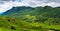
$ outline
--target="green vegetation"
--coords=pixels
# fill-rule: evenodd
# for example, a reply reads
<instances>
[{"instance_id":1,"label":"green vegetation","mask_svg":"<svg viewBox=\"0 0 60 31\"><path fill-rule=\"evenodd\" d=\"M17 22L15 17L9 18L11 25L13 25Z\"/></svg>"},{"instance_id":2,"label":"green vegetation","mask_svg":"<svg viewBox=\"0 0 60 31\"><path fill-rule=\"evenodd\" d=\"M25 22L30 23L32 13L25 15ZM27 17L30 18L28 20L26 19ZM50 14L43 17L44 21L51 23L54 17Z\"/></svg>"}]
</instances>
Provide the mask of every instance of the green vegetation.
<instances>
[{"instance_id":1,"label":"green vegetation","mask_svg":"<svg viewBox=\"0 0 60 31\"><path fill-rule=\"evenodd\" d=\"M44 6L46 7L38 7L34 8L28 7L24 8L26 7L20 7L16 8L18 7L14 8L12 8L9 12L9 10L3 13L0 17L0 31L60 31L60 8L53 8L49 6ZM24 9L24 10L23 11L23 9Z\"/></svg>"}]
</instances>

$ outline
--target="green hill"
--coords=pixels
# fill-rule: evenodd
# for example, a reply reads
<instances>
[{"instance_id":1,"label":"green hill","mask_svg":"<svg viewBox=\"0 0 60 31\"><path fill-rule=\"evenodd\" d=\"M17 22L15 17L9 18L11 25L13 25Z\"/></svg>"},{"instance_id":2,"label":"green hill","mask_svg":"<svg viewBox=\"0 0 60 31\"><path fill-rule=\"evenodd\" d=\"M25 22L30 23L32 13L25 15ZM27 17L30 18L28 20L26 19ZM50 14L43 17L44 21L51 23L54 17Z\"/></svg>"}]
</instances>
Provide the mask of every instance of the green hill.
<instances>
[{"instance_id":1,"label":"green hill","mask_svg":"<svg viewBox=\"0 0 60 31\"><path fill-rule=\"evenodd\" d=\"M29 7L15 7L10 10L7 11L3 13L0 17L0 25L1 29L0 30L4 31L4 30L8 31L8 30L11 31L60 31L60 8L55 7L57 8L53 8L49 6L44 6L46 7L37 7L33 8ZM2 29L3 29L3 30L2 30Z\"/></svg>"}]
</instances>

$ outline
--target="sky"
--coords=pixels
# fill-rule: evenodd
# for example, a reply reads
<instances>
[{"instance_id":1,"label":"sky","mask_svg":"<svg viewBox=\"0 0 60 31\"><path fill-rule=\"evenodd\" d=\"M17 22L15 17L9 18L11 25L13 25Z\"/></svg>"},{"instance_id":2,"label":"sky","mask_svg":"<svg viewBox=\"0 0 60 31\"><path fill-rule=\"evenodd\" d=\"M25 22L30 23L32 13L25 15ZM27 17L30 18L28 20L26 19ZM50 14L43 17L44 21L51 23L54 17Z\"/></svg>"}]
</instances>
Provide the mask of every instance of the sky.
<instances>
[{"instance_id":1,"label":"sky","mask_svg":"<svg viewBox=\"0 0 60 31\"><path fill-rule=\"evenodd\" d=\"M50 6L55 7L60 6L60 0L0 0L0 13L4 12L12 8L12 7L23 6L29 6L33 7L42 6L43 7L47 5Z\"/></svg>"}]
</instances>

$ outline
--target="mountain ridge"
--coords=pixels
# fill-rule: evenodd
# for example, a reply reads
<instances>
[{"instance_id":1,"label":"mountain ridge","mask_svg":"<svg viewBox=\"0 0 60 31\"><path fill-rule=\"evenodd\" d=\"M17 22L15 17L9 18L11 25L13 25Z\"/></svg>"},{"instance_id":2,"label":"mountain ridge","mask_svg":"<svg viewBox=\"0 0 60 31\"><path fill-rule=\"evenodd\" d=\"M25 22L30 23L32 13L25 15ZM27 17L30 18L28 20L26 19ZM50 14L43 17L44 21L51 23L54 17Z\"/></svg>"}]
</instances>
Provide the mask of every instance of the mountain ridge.
<instances>
[{"instance_id":1,"label":"mountain ridge","mask_svg":"<svg viewBox=\"0 0 60 31\"><path fill-rule=\"evenodd\" d=\"M60 31L60 8L53 8L49 6L41 7L34 7L36 8L27 7L23 6L25 7L14 7L11 9L3 13L1 17L0 15L0 27L3 27L10 30L11 29L13 31L13 30L16 31Z\"/></svg>"},{"instance_id":2,"label":"mountain ridge","mask_svg":"<svg viewBox=\"0 0 60 31\"><path fill-rule=\"evenodd\" d=\"M8 9L5 13L4 11L2 15L3 15L6 14L4 15L9 14L19 12L19 11L29 9L34 9L32 7L28 7L23 6L19 7L12 7L9 11Z\"/></svg>"}]
</instances>

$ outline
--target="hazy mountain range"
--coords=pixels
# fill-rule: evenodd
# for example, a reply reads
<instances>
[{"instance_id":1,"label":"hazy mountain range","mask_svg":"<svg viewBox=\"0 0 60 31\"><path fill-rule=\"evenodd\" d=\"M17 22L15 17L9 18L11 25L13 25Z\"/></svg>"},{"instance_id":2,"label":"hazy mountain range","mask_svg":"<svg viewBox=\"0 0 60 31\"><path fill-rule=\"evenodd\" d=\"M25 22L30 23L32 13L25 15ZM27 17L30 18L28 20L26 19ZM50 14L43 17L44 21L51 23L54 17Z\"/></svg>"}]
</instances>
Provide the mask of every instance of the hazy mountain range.
<instances>
[{"instance_id":1,"label":"hazy mountain range","mask_svg":"<svg viewBox=\"0 0 60 31\"><path fill-rule=\"evenodd\" d=\"M22 6L26 6L35 7L40 6L44 7L45 6L58 7L60 6L60 0L0 0L0 11L1 13L6 11L12 8L13 7Z\"/></svg>"}]
</instances>

